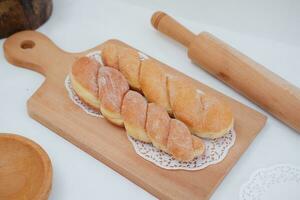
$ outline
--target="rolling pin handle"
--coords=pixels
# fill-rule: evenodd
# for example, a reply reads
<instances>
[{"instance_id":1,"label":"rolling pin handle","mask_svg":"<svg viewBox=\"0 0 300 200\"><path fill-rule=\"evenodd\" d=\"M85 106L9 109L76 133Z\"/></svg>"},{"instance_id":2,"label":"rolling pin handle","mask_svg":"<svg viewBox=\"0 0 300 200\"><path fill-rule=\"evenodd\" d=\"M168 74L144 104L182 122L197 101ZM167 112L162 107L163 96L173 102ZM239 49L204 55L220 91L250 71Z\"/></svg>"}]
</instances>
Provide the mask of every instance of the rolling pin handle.
<instances>
[{"instance_id":1,"label":"rolling pin handle","mask_svg":"<svg viewBox=\"0 0 300 200\"><path fill-rule=\"evenodd\" d=\"M177 41L187 47L189 47L189 45L194 39L196 35L190 31L174 19L165 13L160 11L156 11L152 16L151 21L153 27L159 31L163 33Z\"/></svg>"}]
</instances>

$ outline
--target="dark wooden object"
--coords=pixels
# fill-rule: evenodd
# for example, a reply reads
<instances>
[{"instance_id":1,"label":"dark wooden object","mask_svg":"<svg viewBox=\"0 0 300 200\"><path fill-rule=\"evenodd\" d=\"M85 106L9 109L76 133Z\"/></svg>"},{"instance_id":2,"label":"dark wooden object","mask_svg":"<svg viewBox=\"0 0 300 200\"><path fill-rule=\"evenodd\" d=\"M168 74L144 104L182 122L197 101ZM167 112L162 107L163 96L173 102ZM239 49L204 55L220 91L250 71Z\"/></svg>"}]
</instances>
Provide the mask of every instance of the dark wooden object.
<instances>
[{"instance_id":1,"label":"dark wooden object","mask_svg":"<svg viewBox=\"0 0 300 200\"><path fill-rule=\"evenodd\" d=\"M47 21L51 14L52 10L52 0L0 0L0 38L7 37L14 33L22 30L35 29Z\"/></svg>"}]
</instances>

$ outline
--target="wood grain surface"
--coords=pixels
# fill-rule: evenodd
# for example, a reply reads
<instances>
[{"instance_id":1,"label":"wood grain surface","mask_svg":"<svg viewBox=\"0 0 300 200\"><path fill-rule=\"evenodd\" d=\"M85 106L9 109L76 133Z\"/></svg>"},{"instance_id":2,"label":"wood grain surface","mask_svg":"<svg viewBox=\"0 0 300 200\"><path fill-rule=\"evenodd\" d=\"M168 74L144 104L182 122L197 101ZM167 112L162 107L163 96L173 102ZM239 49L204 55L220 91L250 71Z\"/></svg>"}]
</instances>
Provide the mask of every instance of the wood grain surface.
<instances>
[{"instance_id":1,"label":"wood grain surface","mask_svg":"<svg viewBox=\"0 0 300 200\"><path fill-rule=\"evenodd\" d=\"M224 160L219 163L198 171L168 170L162 169L147 161L136 154L132 146L128 140L124 130L109 123L104 119L93 117L87 114L70 100L64 85L64 82L72 64L77 58L93 51L102 49L103 44L82 53L68 53L60 49L56 46L45 36L40 33L32 31L23 31L12 36L5 41L4 48L5 56L10 63L36 71L44 75L45 79L42 85L28 101L28 112L30 116L83 150L94 157L107 165L157 197L161 199L208 199L219 184L247 148L266 122L266 117L258 112L220 93L197 81L191 79L191 84L195 84L204 91L215 95L225 101L232 107L235 118L235 128L237 135L236 142ZM104 43L115 43L127 45L117 40L109 40ZM168 70L175 70L165 65ZM180 72L175 72L182 75Z\"/></svg>"},{"instance_id":2,"label":"wood grain surface","mask_svg":"<svg viewBox=\"0 0 300 200\"><path fill-rule=\"evenodd\" d=\"M46 152L38 145L32 141L24 137L18 135L12 134L0 133L0 200L47 200L51 189L52 179L52 169L51 162Z\"/></svg>"}]
</instances>

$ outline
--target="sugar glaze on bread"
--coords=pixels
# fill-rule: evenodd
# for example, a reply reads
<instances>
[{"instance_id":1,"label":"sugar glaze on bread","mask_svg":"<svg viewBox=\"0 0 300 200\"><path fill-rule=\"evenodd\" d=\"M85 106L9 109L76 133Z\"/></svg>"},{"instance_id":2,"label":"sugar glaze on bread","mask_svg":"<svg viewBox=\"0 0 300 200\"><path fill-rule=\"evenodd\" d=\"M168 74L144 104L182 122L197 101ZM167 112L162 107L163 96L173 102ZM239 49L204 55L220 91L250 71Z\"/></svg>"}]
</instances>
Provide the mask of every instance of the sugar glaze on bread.
<instances>
[{"instance_id":1,"label":"sugar glaze on bread","mask_svg":"<svg viewBox=\"0 0 300 200\"><path fill-rule=\"evenodd\" d=\"M113 67L120 70L129 82L131 88L140 92L146 97L147 101L155 103L163 107L173 116L186 124L191 132L197 136L210 139L218 138L229 132L233 127L234 120L232 111L226 103L215 97L203 92L193 85L188 78L184 77L178 73L174 73L167 69L160 63L153 59L138 60L137 56L138 52L132 49L115 44L110 43L106 44L102 52L102 61L108 60L112 63L115 63ZM119 56L108 56L111 49L114 49L114 55L118 52ZM129 57L126 59L122 58L125 54ZM140 76L137 78L137 74Z\"/></svg>"},{"instance_id":2,"label":"sugar glaze on bread","mask_svg":"<svg viewBox=\"0 0 300 200\"><path fill-rule=\"evenodd\" d=\"M83 57L76 61L72 67L73 69L82 68L83 71L89 71L97 74L97 80L98 88L97 95L99 99L99 108L106 119L110 122L119 126L124 126L128 134L138 140L146 142L152 142L154 146L170 154L179 161L189 161L203 153L205 149L204 143L200 138L192 136L186 125L178 120L171 119L166 110L161 106L154 103L148 103L144 96L137 92L129 89L129 85L122 73L114 68L104 66L98 67L98 71L93 70L95 69L93 62L83 62L87 57ZM74 78L72 84L80 84L80 80L71 70L71 74ZM88 91L88 95L96 95L91 88L86 88L83 83L80 87L81 87ZM86 93L77 93L81 99L88 100ZM165 120L160 119L165 118Z\"/></svg>"},{"instance_id":3,"label":"sugar glaze on bread","mask_svg":"<svg viewBox=\"0 0 300 200\"><path fill-rule=\"evenodd\" d=\"M216 98L203 92L192 84L184 77L165 69L160 63L152 59L141 60L137 51L115 44L109 43L104 46L101 56L102 60L105 66L101 66L91 59L86 57L79 58L72 67L71 74L71 81L75 91L80 98L89 105L96 109L100 110L105 118L109 121L119 126L124 126L128 134L138 140L145 142L150 142L156 147L172 155L177 159L183 161L188 161L203 153L205 148L204 143L199 137L207 138L211 139L220 137L227 133L233 126L233 115L228 105Z\"/></svg>"}]
</instances>

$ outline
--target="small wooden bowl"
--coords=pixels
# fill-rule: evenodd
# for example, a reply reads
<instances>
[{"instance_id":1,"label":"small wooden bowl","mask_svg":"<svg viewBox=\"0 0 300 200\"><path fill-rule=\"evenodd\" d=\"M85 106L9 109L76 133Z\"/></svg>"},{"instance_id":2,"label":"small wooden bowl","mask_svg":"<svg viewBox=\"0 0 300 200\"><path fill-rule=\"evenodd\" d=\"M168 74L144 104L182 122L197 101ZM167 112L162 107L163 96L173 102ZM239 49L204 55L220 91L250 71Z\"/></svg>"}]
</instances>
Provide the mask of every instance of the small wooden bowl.
<instances>
[{"instance_id":1,"label":"small wooden bowl","mask_svg":"<svg viewBox=\"0 0 300 200\"><path fill-rule=\"evenodd\" d=\"M39 145L24 137L12 134L0 134L0 199L19 200L19 199L26 200L47 200L51 189L52 179L52 169L51 162L47 154Z\"/></svg>"}]
</instances>

